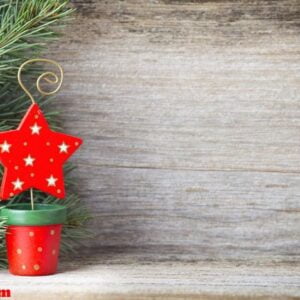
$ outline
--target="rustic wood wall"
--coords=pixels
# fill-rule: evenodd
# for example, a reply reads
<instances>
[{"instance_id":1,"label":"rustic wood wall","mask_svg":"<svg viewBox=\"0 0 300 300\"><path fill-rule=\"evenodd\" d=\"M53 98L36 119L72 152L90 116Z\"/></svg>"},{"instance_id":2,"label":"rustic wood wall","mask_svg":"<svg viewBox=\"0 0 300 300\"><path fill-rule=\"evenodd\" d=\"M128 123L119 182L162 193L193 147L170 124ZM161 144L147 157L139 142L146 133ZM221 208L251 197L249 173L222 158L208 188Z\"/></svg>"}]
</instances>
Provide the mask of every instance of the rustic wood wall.
<instances>
[{"instance_id":1,"label":"rustic wood wall","mask_svg":"<svg viewBox=\"0 0 300 300\"><path fill-rule=\"evenodd\" d=\"M65 84L58 98L57 105L62 111L68 131L85 138L85 144L75 157L78 167L78 184L82 195L96 217L91 225L97 237L89 243L104 253L125 253L141 259L217 260L268 261L299 263L300 257L300 50L300 0L268 1L225 1L126 0L122 1L77 0L72 3L77 8L76 19L66 29L66 35L53 49L51 56L61 62L66 72Z\"/></svg>"}]
</instances>

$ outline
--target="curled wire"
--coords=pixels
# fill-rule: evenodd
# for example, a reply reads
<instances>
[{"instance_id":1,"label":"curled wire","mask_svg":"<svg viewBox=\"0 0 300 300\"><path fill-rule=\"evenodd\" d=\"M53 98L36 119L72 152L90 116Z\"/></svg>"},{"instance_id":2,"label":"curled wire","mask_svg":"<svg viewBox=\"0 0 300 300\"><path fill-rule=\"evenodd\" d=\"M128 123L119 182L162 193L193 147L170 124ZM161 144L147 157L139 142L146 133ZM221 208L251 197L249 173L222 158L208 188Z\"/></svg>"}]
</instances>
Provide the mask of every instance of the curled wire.
<instances>
[{"instance_id":1,"label":"curled wire","mask_svg":"<svg viewBox=\"0 0 300 300\"><path fill-rule=\"evenodd\" d=\"M41 58L37 58L35 59L31 59L23 63L19 68L17 77L18 79L19 84L24 91L29 97L33 104L35 101L32 95L25 86L22 81L21 77L22 71L25 66L30 63L39 62L44 62L49 63L54 65L58 68L59 72L59 75L51 71L48 71L41 74L38 78L36 82L36 86L38 91L43 95L50 95L56 93L61 87L63 80L63 70L62 68L56 61L48 59ZM51 91L44 91L41 86L41 81L43 80L52 85L56 85L55 89Z\"/></svg>"}]
</instances>

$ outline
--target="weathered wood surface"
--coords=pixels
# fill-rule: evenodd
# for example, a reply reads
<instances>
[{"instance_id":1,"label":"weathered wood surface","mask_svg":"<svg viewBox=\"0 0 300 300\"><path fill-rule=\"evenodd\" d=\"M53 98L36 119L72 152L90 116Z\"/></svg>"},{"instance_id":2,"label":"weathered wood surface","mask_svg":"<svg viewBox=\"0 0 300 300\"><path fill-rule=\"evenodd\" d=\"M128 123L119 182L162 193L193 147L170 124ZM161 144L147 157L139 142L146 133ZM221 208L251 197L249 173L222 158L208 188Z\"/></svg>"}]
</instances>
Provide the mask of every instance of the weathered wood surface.
<instances>
[{"instance_id":1,"label":"weathered wood surface","mask_svg":"<svg viewBox=\"0 0 300 300\"><path fill-rule=\"evenodd\" d=\"M299 268L292 266L280 266L276 264L247 266L224 263L213 264L199 263L167 263L145 264L131 263L123 264L117 263L116 259L109 259L93 255L69 263L62 266L59 273L53 276L35 277L19 277L8 275L6 271L0 270L1 288L11 289L12 295L12 300L33 300L37 299L50 300L56 299L63 300L162 300L180 299L201 300L294 300L300 298L300 275Z\"/></svg>"},{"instance_id":2,"label":"weathered wood surface","mask_svg":"<svg viewBox=\"0 0 300 300\"><path fill-rule=\"evenodd\" d=\"M96 216L92 224L96 237L89 245L113 251L133 252L144 259L201 260L240 260L248 263L273 261L298 264L300 260L300 97L300 2L296 0L270 1L195 1L147 0L95 1L73 1L78 14L60 44L54 46L51 56L61 62L65 69L66 80L57 102L69 132L83 137L86 142L75 158L78 164L78 182L81 193Z\"/></svg>"}]
</instances>

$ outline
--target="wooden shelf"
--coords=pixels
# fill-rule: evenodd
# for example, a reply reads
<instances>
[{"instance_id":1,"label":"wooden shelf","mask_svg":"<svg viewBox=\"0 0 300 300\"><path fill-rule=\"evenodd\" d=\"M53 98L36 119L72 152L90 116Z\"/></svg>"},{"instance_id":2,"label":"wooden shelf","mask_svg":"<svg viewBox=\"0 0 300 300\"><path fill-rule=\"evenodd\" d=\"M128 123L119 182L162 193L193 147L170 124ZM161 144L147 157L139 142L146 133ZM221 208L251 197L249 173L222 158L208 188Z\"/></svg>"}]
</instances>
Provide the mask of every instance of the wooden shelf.
<instances>
[{"instance_id":1,"label":"wooden shelf","mask_svg":"<svg viewBox=\"0 0 300 300\"><path fill-rule=\"evenodd\" d=\"M19 300L50 299L84 299L123 300L132 299L136 300L151 299L224 299L294 299L300 296L300 268L296 265L292 266L279 264L257 265L243 265L236 263L211 263L199 262L195 263L173 262L164 262L148 263L136 262L124 263L126 259L118 262L109 260L105 264L101 258L91 256L86 260L76 259L72 262L61 264L58 274L50 276L38 277L19 277L10 275L7 271L2 270L0 274L1 282L1 289L11 289L13 299Z\"/></svg>"}]
</instances>

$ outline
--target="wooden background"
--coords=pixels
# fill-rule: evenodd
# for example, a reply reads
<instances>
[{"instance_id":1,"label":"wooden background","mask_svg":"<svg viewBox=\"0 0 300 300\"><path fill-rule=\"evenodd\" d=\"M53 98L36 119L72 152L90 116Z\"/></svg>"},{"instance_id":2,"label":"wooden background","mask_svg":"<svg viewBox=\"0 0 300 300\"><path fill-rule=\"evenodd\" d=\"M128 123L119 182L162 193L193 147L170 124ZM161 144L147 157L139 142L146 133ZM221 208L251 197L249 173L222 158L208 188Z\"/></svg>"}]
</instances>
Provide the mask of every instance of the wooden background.
<instances>
[{"instance_id":1,"label":"wooden background","mask_svg":"<svg viewBox=\"0 0 300 300\"><path fill-rule=\"evenodd\" d=\"M224 1L126 0L122 1L76 0L72 4L78 9L75 18L65 30L65 36L53 48L50 57L59 61L64 66L66 79L56 105L61 109L67 131L84 138L85 144L74 158L78 166L78 189L95 216L91 226L96 236L89 244L103 254L116 255L125 254L142 261L153 260L198 260L217 261L230 260L254 263L298 264L300 260L300 67L300 0L268 1Z\"/></svg>"}]
</instances>

